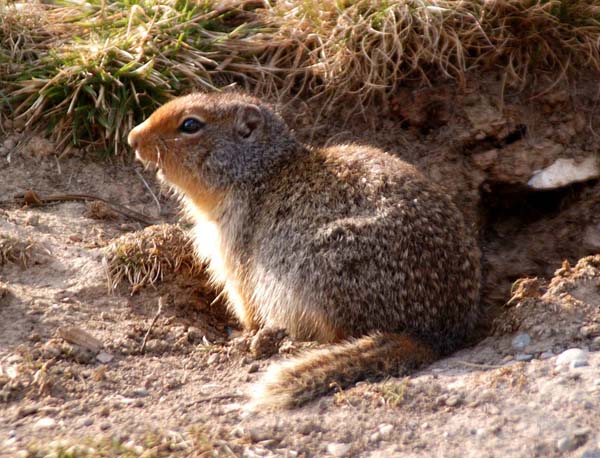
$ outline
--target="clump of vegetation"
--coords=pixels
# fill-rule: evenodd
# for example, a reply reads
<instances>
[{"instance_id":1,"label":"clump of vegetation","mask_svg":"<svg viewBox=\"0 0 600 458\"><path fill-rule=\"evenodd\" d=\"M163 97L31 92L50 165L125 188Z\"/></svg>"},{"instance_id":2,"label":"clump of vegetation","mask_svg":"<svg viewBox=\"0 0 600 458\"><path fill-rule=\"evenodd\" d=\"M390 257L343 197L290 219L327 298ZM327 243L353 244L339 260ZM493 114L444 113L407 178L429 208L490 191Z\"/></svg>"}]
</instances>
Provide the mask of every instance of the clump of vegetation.
<instances>
[{"instance_id":1,"label":"clump of vegetation","mask_svg":"<svg viewBox=\"0 0 600 458\"><path fill-rule=\"evenodd\" d=\"M6 111L26 119L29 126L43 119L62 146L69 145L101 147L110 152L122 152L127 131L168 98L192 89L214 90L232 83L241 83L273 97L282 98L298 95L321 98L325 110L334 109L341 98L353 99L357 110L383 100L403 84L430 84L439 79L452 79L464 84L473 69L498 71L507 84L525 86L541 74L550 74L555 83L567 79L575 68L600 71L600 8L594 0L379 0L307 0L269 3L249 0L191 2L187 0L90 0L84 3L54 0L44 3L8 3L4 0L0 8L0 102Z\"/></svg>"},{"instance_id":2,"label":"clump of vegetation","mask_svg":"<svg viewBox=\"0 0 600 458\"><path fill-rule=\"evenodd\" d=\"M27 268L31 262L33 246L34 246L33 242L21 240L4 234L0 234L0 266L1 266L9 262L19 265L24 268Z\"/></svg>"},{"instance_id":3,"label":"clump of vegetation","mask_svg":"<svg viewBox=\"0 0 600 458\"><path fill-rule=\"evenodd\" d=\"M0 24L4 54L10 53L12 63L4 65L4 78L10 86L8 97L15 115L26 118L28 125L44 119L50 130L57 133L59 148L70 143L83 147L91 143L111 151L121 151L123 140L130 129L173 95L193 87L213 89L212 74L222 57L213 48L212 43L235 30L225 23L226 10L214 9L209 2L167 1L124 1L108 2L93 0L84 4L61 7L57 5L33 4L26 12L17 4L5 6ZM15 36L17 30L22 30L19 36Z\"/></svg>"},{"instance_id":4,"label":"clump of vegetation","mask_svg":"<svg viewBox=\"0 0 600 458\"><path fill-rule=\"evenodd\" d=\"M593 1L527 0L458 1L454 0L410 0L399 2L384 0L359 0L327 1L305 0L300 2L279 2L273 12L281 17L281 34L292 37L297 43L295 47L306 49L302 66L313 70L313 78L308 81L310 92L330 95L330 103L347 94L354 94L359 107L366 105L379 95L388 94L407 81L417 81L428 84L439 78L449 78L464 83L469 70L498 68L511 83L524 84L532 79L534 70L565 73L570 66L586 66L600 71L600 50L596 44L600 36L600 8Z\"/></svg>"},{"instance_id":5,"label":"clump of vegetation","mask_svg":"<svg viewBox=\"0 0 600 458\"><path fill-rule=\"evenodd\" d=\"M380 395L385 405L393 407L397 407L406 401L407 389L408 389L409 383L407 379L402 379L398 381L394 380L387 380L375 386L375 392Z\"/></svg>"},{"instance_id":6,"label":"clump of vegetation","mask_svg":"<svg viewBox=\"0 0 600 458\"><path fill-rule=\"evenodd\" d=\"M109 288L113 290L125 281L131 286L131 295L144 286L154 286L160 282L169 274L178 274L185 275L191 278L196 277L201 278L202 267L195 258L194 251L189 238L179 226L165 224L161 225L150 226L141 231L127 234L119 238L108 247L106 257Z\"/></svg>"}]
</instances>

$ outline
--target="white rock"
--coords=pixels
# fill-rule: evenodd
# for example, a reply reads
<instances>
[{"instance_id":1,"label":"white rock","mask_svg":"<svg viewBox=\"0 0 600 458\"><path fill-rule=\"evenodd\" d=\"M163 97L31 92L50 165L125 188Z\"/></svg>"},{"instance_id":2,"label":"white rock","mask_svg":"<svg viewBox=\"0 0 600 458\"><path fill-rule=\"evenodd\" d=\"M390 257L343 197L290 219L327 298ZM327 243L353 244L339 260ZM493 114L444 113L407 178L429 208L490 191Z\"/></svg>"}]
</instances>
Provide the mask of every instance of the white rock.
<instances>
[{"instance_id":1,"label":"white rock","mask_svg":"<svg viewBox=\"0 0 600 458\"><path fill-rule=\"evenodd\" d=\"M587 158L581 162L577 162L573 159L566 159L562 158L558 159L551 165L535 173L528 182L529 186L535 189L553 189L565 186L574 183L596 178L600 176L600 161L595 155Z\"/></svg>"},{"instance_id":2,"label":"white rock","mask_svg":"<svg viewBox=\"0 0 600 458\"><path fill-rule=\"evenodd\" d=\"M572 366L574 366L576 361L579 365L588 361L588 352L578 348L572 348L563 352L557 357L556 362L556 367L561 368Z\"/></svg>"},{"instance_id":3,"label":"white rock","mask_svg":"<svg viewBox=\"0 0 600 458\"><path fill-rule=\"evenodd\" d=\"M380 434L383 439L387 439L390 436L394 429L394 426L390 424L380 424L378 428Z\"/></svg>"},{"instance_id":4,"label":"white rock","mask_svg":"<svg viewBox=\"0 0 600 458\"><path fill-rule=\"evenodd\" d=\"M349 452L350 452L351 446L350 444L340 443L331 443L327 445L327 452L331 454L332 456L337 457L343 457L348 456Z\"/></svg>"},{"instance_id":5,"label":"white rock","mask_svg":"<svg viewBox=\"0 0 600 458\"><path fill-rule=\"evenodd\" d=\"M267 429L263 429L259 427L253 427L248 430L249 434L249 436L252 442L259 442L267 440L272 438L272 432Z\"/></svg>"},{"instance_id":6,"label":"white rock","mask_svg":"<svg viewBox=\"0 0 600 458\"><path fill-rule=\"evenodd\" d=\"M97 360L102 363L108 363L112 361L114 357L113 355L105 352L100 352L96 357Z\"/></svg>"},{"instance_id":7,"label":"white rock","mask_svg":"<svg viewBox=\"0 0 600 458\"><path fill-rule=\"evenodd\" d=\"M576 448L576 444L573 438L566 436L568 437L563 437L558 440L557 441L556 446L559 451L564 453L565 452L570 451Z\"/></svg>"},{"instance_id":8,"label":"white rock","mask_svg":"<svg viewBox=\"0 0 600 458\"><path fill-rule=\"evenodd\" d=\"M48 417L42 417L44 418L40 418L35 424L33 429L37 429L52 428L56 426L56 422L57 421L52 418Z\"/></svg>"}]
</instances>

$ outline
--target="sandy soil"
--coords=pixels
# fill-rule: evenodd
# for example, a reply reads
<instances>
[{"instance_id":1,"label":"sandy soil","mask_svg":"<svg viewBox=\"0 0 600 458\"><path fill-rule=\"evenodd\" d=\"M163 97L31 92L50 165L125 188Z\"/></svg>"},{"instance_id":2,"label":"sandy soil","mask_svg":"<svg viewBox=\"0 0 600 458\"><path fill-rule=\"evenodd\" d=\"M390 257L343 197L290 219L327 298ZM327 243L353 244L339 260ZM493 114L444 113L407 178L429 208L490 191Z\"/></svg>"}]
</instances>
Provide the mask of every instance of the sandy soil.
<instances>
[{"instance_id":1,"label":"sandy soil","mask_svg":"<svg viewBox=\"0 0 600 458\"><path fill-rule=\"evenodd\" d=\"M33 188L40 196L74 193L93 194L172 224L178 221L176 202L159 188L152 175L125 161L98 161L77 154L57 159L43 138L29 134L11 123L0 138L0 256L0 457L75 456L261 456L438 457L600 457L600 255L583 257L600 253L600 189L597 179L547 192L533 192L525 186L534 173L560 157L578 158L598 152L597 141L581 134L596 122L592 112L581 111L568 95L524 105L507 96L502 108L485 90L458 95L454 88L438 88L434 98L413 92L398 95L383 122L353 120L353 129L334 118L313 136L316 143L351 141L377 144L408 159L449 190L481 238L485 264L484 303L491 313L483 327L488 336L476 344L407 378L363 382L297 410L268 414L250 413L244 408L248 395L267 366L303 346L285 341L278 355L256 360L233 320L227 318L220 302L203 284L166 272L164 281L131 294L127 283L112 291L108 289L105 256L112 240L143 228L142 224L84 202L60 202L44 206L24 205L12 196ZM312 124L289 116L302 139L308 139ZM424 100L436 100L435 116L427 115L432 109ZM159 208L141 176L161 202ZM164 308L156 314L161 296Z\"/></svg>"}]
</instances>

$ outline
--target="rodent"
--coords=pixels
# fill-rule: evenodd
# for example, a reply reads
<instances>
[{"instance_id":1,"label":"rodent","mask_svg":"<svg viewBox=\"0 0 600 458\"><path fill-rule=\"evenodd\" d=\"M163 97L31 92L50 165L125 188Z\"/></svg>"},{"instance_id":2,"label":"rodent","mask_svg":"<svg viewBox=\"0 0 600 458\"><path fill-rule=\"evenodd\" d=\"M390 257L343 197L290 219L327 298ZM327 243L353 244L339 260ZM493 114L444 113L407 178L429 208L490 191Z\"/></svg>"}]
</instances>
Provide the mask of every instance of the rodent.
<instances>
[{"instance_id":1,"label":"rodent","mask_svg":"<svg viewBox=\"0 0 600 458\"><path fill-rule=\"evenodd\" d=\"M209 262L209 269L215 282L223 287L232 311L246 329L283 328L295 339L315 340L328 345L270 367L253 396L255 407L292 407L301 405L339 387L345 387L362 379L387 375L402 376L460 347L472 333L479 317L480 253L475 238L467 230L461 214L446 193L425 178L414 166L376 148L351 144L314 149L299 142L272 106L244 93L195 93L169 101L129 133L128 141L139 159L157 165L160 176L176 190L195 223L193 234L198 255Z\"/></svg>"}]
</instances>

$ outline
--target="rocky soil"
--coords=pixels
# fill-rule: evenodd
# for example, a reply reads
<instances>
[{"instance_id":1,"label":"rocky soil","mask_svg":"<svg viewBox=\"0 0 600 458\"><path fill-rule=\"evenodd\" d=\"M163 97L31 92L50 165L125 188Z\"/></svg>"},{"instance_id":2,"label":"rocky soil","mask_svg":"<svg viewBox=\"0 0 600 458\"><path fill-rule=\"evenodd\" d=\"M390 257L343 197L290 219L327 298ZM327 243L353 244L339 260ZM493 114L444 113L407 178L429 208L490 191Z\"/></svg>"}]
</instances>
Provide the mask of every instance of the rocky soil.
<instances>
[{"instance_id":1,"label":"rocky soil","mask_svg":"<svg viewBox=\"0 0 600 458\"><path fill-rule=\"evenodd\" d=\"M112 242L126 234L134 234L146 225L97 202L61 201L38 205L37 199L69 193L95 195L146 215L149 221L179 222L176 202L156 184L153 175L124 159L96 160L91 153L56 152L51 143L12 120L3 120L0 150L0 457L156 456L407 457L600 457L600 191L594 93L582 82L578 89L586 98L558 88L542 95L505 92L501 99L493 80L461 91L451 86L401 93L384 108L385 117L312 119L294 116L294 105L285 112L301 138L318 144L347 141L375 144L414 163L451 193L481 241L484 258L483 303L488 311L479 342L407 378L363 382L290 412L250 413L245 407L249 395L267 366L308 345L283 340L275 357L258 358L249 339L225 313L216 292L209 291L201 275L194 279L165 270L162 281L134 290L126 281L114 290L108 285L106 257ZM37 193L15 198L29 189Z\"/></svg>"}]
</instances>

